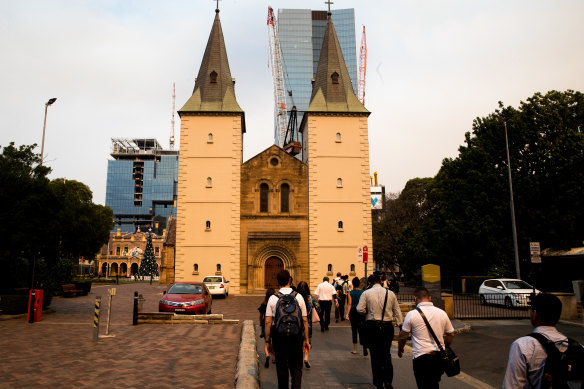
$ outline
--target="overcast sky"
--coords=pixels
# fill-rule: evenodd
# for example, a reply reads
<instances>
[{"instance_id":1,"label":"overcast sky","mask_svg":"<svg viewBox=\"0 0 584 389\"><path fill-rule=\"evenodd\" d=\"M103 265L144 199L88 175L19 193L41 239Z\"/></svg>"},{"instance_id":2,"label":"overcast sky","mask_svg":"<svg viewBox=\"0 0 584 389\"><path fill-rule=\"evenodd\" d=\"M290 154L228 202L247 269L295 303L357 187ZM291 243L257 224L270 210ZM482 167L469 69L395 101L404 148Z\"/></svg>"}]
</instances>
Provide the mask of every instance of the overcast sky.
<instances>
[{"instance_id":1,"label":"overcast sky","mask_svg":"<svg viewBox=\"0 0 584 389\"><path fill-rule=\"evenodd\" d=\"M0 11L0 146L38 143L40 152L45 101L55 96L59 100L49 108L45 145L46 164L53 168L52 178L63 177L84 182L93 190L95 202L105 204L107 167L112 137L154 137L167 148L171 125L172 83L176 82L176 109L180 108L190 97L214 16L214 0L89 0L17 1L1 0ZM584 91L584 1L494 0L434 0L364 1L335 0L333 8L355 8L357 47L361 40L362 25L366 25L368 50L366 106L372 113L369 120L371 174L376 171L387 192L399 192L410 178L435 176L444 158L455 157L474 118L494 112L498 101L515 106L536 92L571 89ZM325 9L323 1L245 0L221 0L220 14L232 75L236 80L236 97L246 116L247 133L244 138L244 161L273 144L273 90L268 60L267 7ZM175 136L179 139L180 120L176 114Z\"/></svg>"}]
</instances>

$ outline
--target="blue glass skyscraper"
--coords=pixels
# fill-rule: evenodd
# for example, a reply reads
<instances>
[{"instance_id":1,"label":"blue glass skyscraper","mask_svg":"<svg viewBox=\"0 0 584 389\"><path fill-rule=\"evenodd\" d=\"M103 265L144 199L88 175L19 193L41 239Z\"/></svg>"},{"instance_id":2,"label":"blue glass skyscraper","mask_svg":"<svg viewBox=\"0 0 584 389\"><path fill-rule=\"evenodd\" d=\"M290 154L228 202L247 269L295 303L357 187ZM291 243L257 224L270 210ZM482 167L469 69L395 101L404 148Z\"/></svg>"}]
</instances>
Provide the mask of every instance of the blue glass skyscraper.
<instances>
[{"instance_id":1,"label":"blue glass skyscraper","mask_svg":"<svg viewBox=\"0 0 584 389\"><path fill-rule=\"evenodd\" d=\"M283 60L284 74L287 91L292 90L292 96L286 93L288 117L293 105L297 106L298 114L298 123L302 122L302 116L308 107L312 91L312 80L315 76L327 22L327 11L314 11L307 9L278 9L278 29ZM355 31L355 18L354 9L340 9L332 11L332 18L352 83L355 94L357 94L357 61ZM275 131L275 144L280 144L277 135Z\"/></svg>"},{"instance_id":2,"label":"blue glass skyscraper","mask_svg":"<svg viewBox=\"0 0 584 389\"><path fill-rule=\"evenodd\" d=\"M135 232L139 227L143 231L150 227L159 235L165 227L170 214L176 217L176 203L178 176L178 151L168 150L163 150L156 139L112 139L112 150L111 155L114 159L108 161L106 196L106 205L113 209L115 223L114 231L120 228L122 232Z\"/></svg>"}]
</instances>

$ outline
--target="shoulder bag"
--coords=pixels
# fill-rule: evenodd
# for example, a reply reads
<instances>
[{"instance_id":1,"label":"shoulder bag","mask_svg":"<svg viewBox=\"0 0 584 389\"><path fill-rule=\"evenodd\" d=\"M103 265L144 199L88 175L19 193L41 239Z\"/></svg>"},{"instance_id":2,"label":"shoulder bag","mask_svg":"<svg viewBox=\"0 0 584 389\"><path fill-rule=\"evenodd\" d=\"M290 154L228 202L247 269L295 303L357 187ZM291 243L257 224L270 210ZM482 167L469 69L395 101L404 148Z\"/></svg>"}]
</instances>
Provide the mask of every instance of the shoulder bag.
<instances>
[{"instance_id":1,"label":"shoulder bag","mask_svg":"<svg viewBox=\"0 0 584 389\"><path fill-rule=\"evenodd\" d=\"M448 377L451 377L460 374L460 364L459 359L452 349L448 346L444 349L439 341L437 337L424 314L420 308L416 306L416 309L420 314L434 340L438 346L442 355L444 371Z\"/></svg>"}]
</instances>

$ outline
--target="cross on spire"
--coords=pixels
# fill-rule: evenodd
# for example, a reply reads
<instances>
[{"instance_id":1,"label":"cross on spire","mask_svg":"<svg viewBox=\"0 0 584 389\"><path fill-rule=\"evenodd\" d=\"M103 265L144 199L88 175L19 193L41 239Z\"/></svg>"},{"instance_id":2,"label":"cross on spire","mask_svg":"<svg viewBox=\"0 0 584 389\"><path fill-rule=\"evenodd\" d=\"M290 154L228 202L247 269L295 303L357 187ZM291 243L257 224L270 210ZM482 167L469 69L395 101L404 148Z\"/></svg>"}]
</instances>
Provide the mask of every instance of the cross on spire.
<instances>
[{"instance_id":1,"label":"cross on spire","mask_svg":"<svg viewBox=\"0 0 584 389\"><path fill-rule=\"evenodd\" d=\"M329 0L328 0L324 3L328 5L328 14L331 14L331 11L330 6L333 4L335 4Z\"/></svg>"}]
</instances>

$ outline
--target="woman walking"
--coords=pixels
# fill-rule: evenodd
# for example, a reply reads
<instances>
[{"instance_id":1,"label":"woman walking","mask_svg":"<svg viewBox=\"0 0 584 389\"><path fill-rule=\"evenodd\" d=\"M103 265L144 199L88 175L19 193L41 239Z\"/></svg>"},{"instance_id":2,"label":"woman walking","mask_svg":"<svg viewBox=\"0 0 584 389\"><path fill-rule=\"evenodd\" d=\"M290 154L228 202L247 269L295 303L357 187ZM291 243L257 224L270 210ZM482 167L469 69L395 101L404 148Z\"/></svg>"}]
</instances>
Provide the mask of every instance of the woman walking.
<instances>
[{"instance_id":1,"label":"woman walking","mask_svg":"<svg viewBox=\"0 0 584 389\"><path fill-rule=\"evenodd\" d=\"M268 288L266 292L265 298L258 308L261 330L260 337L263 338L265 337L265 316L267 305L269 299L275 292L275 288ZM266 354L265 367L267 368L269 367L270 355L267 351L267 347L265 345L265 351L266 349L265 356ZM275 363L275 360L272 361Z\"/></svg>"},{"instance_id":2,"label":"woman walking","mask_svg":"<svg viewBox=\"0 0 584 389\"><path fill-rule=\"evenodd\" d=\"M312 320L313 310L316 310L317 313L320 313L320 306L317 301L314 297L310 295L308 284L303 281L298 284L297 288L297 292L304 298L306 306L307 312L307 318L309 330L309 342L311 345L312 331ZM306 369L311 367L309 360L309 350L304 352L304 362Z\"/></svg>"},{"instance_id":3,"label":"woman walking","mask_svg":"<svg viewBox=\"0 0 584 389\"><path fill-rule=\"evenodd\" d=\"M346 317L351 322L352 336L352 340L354 348L351 354L357 354L357 333L359 338L360 343L363 347L363 355L366 356L368 355L367 347L363 338L363 334L364 316L355 311L363 290L359 289L360 283L359 278L355 277L352 281L353 288L348 295L348 305L350 306L350 310Z\"/></svg>"}]
</instances>

